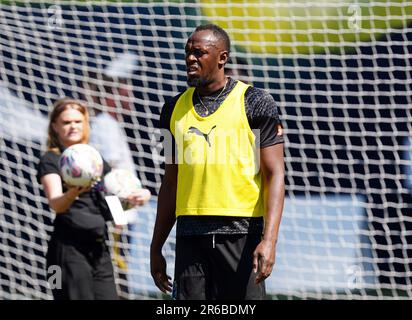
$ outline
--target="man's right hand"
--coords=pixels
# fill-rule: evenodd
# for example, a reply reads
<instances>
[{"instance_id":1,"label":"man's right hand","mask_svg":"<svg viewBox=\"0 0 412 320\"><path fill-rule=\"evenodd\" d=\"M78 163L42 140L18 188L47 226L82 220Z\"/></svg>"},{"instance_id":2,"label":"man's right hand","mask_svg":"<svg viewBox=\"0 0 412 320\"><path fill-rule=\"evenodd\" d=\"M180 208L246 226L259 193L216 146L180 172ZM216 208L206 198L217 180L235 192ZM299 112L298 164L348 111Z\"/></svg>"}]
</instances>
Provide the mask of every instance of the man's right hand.
<instances>
[{"instance_id":1,"label":"man's right hand","mask_svg":"<svg viewBox=\"0 0 412 320\"><path fill-rule=\"evenodd\" d=\"M167 267L166 261L164 257L161 253L151 253L150 261L151 269L151 274L157 287L164 293L171 292L172 290L172 286L171 277L166 274L166 265Z\"/></svg>"}]
</instances>

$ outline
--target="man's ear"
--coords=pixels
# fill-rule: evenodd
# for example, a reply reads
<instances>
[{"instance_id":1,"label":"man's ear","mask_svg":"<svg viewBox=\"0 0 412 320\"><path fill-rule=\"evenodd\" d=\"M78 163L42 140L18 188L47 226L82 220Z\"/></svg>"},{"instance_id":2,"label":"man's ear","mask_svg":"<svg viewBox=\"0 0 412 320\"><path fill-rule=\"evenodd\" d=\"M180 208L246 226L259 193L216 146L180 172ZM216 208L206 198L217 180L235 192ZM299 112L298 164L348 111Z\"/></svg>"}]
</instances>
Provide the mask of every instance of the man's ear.
<instances>
[{"instance_id":1,"label":"man's ear","mask_svg":"<svg viewBox=\"0 0 412 320\"><path fill-rule=\"evenodd\" d=\"M228 51L221 51L220 53L219 60L219 64L220 66L224 66L228 61L229 55Z\"/></svg>"}]
</instances>

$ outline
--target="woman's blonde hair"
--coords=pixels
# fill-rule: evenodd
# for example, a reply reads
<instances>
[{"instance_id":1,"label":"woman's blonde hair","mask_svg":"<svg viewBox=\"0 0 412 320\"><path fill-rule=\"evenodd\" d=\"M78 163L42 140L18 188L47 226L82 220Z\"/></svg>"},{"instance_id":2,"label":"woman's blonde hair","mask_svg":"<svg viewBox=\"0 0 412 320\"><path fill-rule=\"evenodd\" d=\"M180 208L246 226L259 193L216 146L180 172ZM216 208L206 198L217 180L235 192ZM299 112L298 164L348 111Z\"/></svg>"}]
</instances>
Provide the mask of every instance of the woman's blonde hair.
<instances>
[{"instance_id":1,"label":"woman's blonde hair","mask_svg":"<svg viewBox=\"0 0 412 320\"><path fill-rule=\"evenodd\" d=\"M48 129L48 136L47 145L48 149L57 153L60 153L60 151L63 147L60 142L58 135L54 129L52 124L56 122L62 112L69 109L73 109L77 110L83 114L84 118L84 124L83 135L81 143L88 143L89 139L90 130L89 123L89 114L86 105L80 101L72 98L65 97L56 101L54 104L52 112L50 113Z\"/></svg>"}]
</instances>

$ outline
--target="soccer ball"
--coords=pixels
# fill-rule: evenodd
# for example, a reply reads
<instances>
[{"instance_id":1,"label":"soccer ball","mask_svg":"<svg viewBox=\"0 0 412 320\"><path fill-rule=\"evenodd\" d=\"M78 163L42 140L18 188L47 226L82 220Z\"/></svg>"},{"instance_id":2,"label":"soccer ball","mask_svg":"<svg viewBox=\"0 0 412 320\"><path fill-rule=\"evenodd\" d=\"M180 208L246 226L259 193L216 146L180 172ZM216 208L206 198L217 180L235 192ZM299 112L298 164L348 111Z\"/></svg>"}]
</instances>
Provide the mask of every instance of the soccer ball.
<instances>
[{"instance_id":1,"label":"soccer ball","mask_svg":"<svg viewBox=\"0 0 412 320\"><path fill-rule=\"evenodd\" d=\"M60 171L63 181L69 185L73 186L84 187L91 185L95 181L99 180L103 172L103 160L99 152L94 148L86 144L75 144L64 150L60 157L59 162Z\"/></svg>"},{"instance_id":2,"label":"soccer ball","mask_svg":"<svg viewBox=\"0 0 412 320\"><path fill-rule=\"evenodd\" d=\"M114 169L104 176L104 185L105 191L109 194L117 196L120 200L124 211L132 208L133 206L127 201L127 197L133 192L137 190L143 188L140 181L133 172L125 169Z\"/></svg>"}]
</instances>

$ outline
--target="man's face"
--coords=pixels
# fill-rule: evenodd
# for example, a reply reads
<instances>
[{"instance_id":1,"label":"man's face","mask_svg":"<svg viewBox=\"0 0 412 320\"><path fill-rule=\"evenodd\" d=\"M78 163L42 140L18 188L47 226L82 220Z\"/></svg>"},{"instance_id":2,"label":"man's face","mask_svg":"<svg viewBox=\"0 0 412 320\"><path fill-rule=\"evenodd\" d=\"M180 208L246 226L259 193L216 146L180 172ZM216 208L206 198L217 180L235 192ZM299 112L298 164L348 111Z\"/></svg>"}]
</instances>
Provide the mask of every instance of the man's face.
<instances>
[{"instance_id":1,"label":"man's face","mask_svg":"<svg viewBox=\"0 0 412 320\"><path fill-rule=\"evenodd\" d=\"M186 56L186 63L188 80L187 81L188 85L196 87L204 86L214 81L219 71L219 65L221 62L221 54L224 50L222 47L221 41L215 37L212 31L206 30L194 32L188 40L185 48Z\"/></svg>"}]
</instances>

